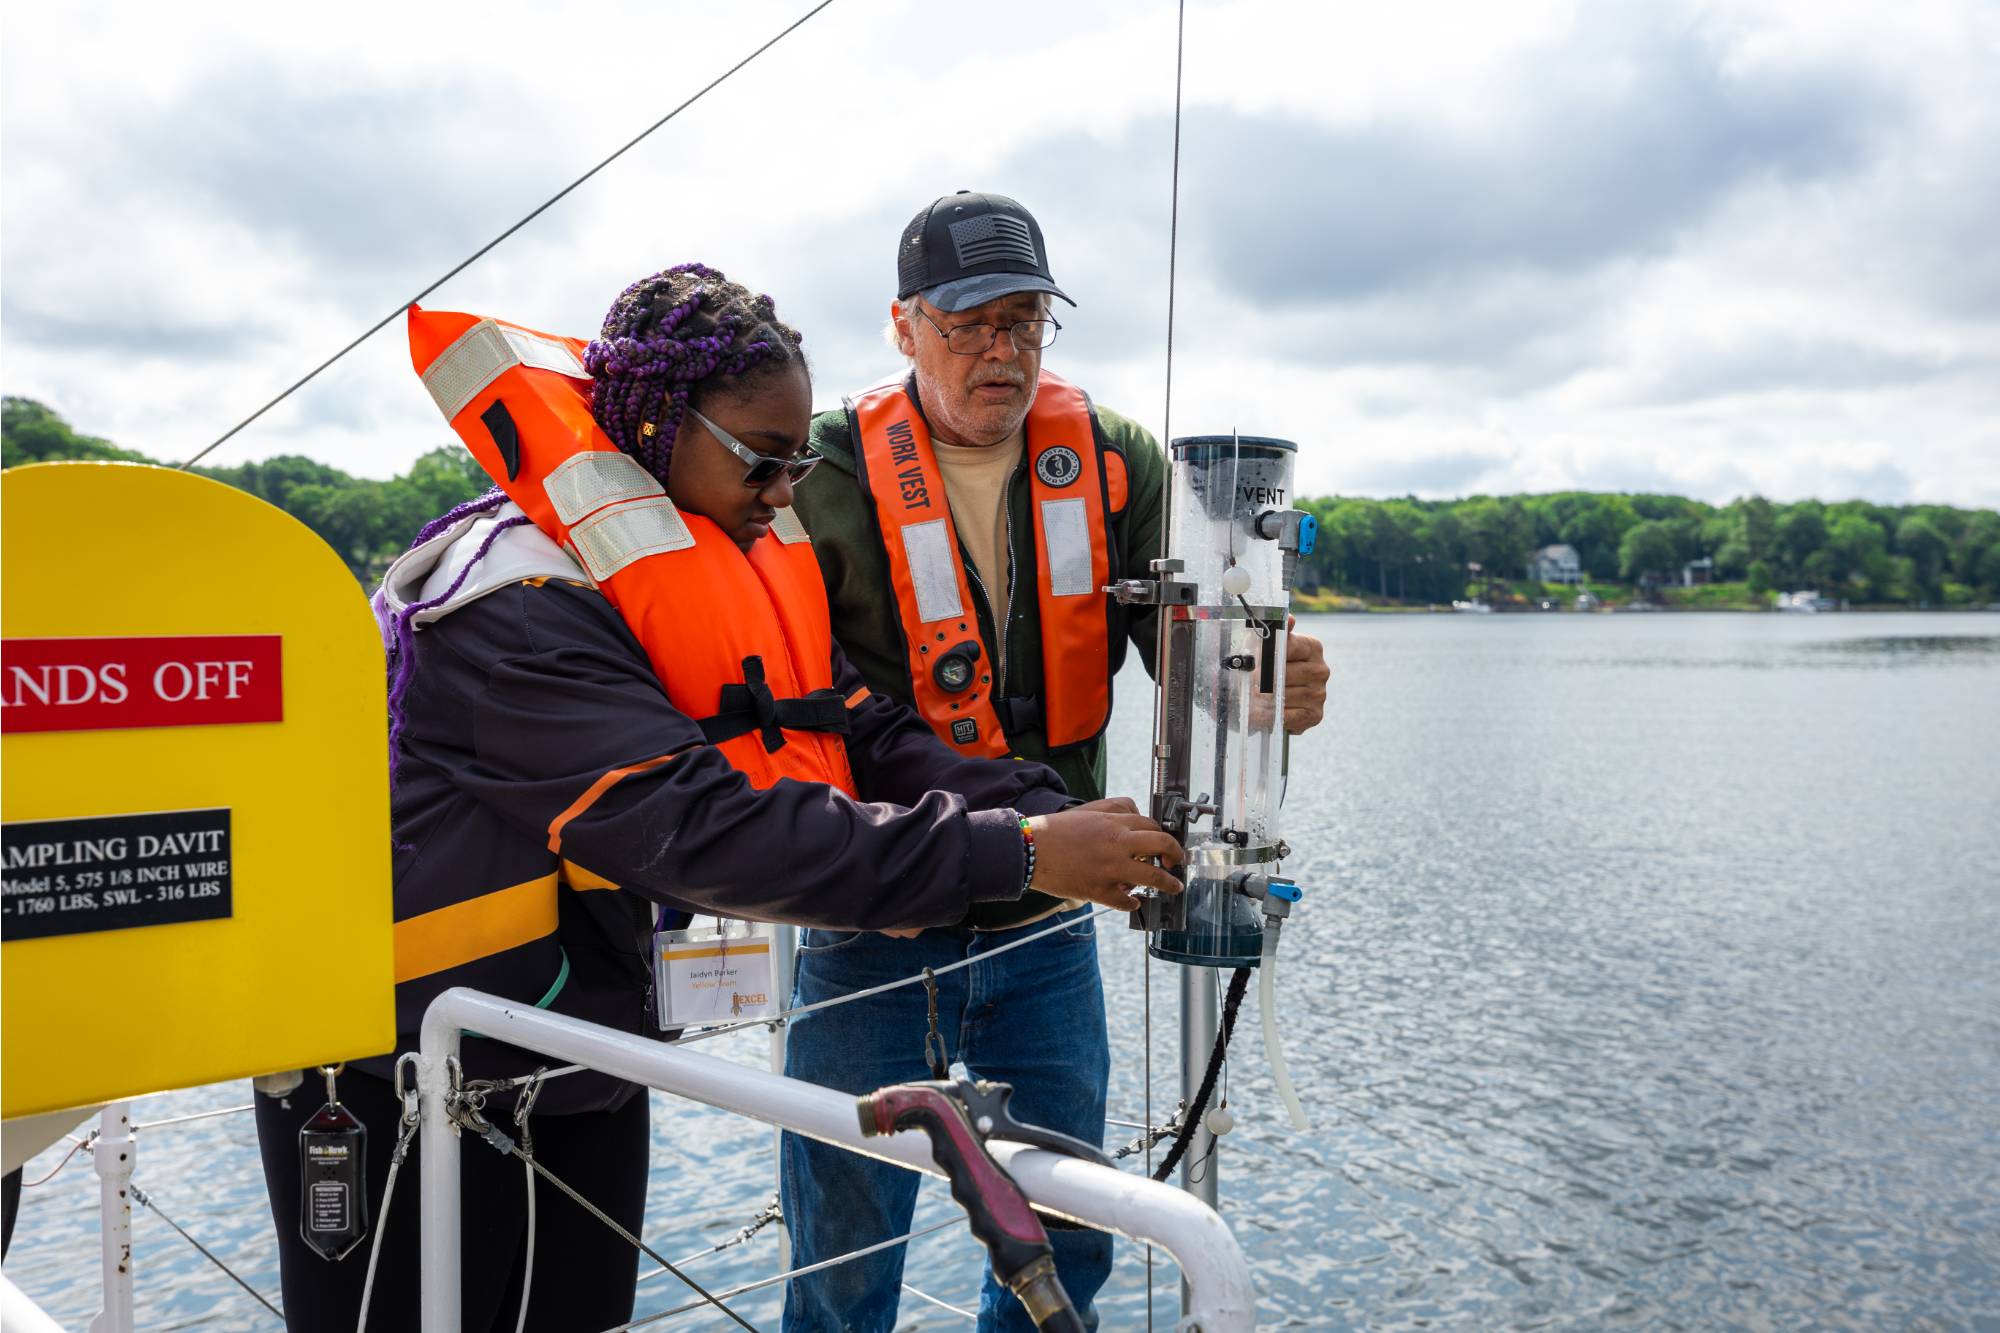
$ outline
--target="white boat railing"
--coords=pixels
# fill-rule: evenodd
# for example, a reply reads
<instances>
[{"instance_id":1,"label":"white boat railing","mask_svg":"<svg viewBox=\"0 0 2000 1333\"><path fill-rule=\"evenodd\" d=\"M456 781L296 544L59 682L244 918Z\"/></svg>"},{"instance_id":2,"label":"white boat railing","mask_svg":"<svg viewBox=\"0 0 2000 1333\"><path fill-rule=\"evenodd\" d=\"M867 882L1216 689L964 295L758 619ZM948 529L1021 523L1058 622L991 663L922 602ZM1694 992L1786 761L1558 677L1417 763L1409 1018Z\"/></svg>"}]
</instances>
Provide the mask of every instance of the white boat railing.
<instances>
[{"instance_id":1,"label":"white boat railing","mask_svg":"<svg viewBox=\"0 0 2000 1333\"><path fill-rule=\"evenodd\" d=\"M913 1131L870 1140L861 1137L854 1096L458 987L440 995L427 1010L421 1030L418 1071L421 1124L422 1327L429 1333L457 1330L460 1314L459 1140L449 1115L451 1075L466 1030L760 1121L901 1166L941 1176L925 1136ZM1049 1211L1165 1250L1180 1267L1189 1303L1177 1327L1190 1333L1242 1333L1253 1328L1255 1296L1248 1262L1234 1235L1215 1211L1179 1188L1042 1150L995 1140L987 1147L1032 1202Z\"/></svg>"}]
</instances>

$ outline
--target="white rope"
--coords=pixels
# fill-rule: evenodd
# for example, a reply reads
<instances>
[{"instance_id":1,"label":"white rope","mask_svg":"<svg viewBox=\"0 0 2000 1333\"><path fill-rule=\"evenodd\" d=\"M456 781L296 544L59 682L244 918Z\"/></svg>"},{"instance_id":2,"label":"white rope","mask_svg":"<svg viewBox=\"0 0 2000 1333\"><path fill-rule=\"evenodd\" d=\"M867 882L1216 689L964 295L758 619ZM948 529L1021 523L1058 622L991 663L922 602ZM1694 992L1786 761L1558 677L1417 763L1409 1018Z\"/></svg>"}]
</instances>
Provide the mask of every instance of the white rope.
<instances>
[{"instance_id":1,"label":"white rope","mask_svg":"<svg viewBox=\"0 0 2000 1333\"><path fill-rule=\"evenodd\" d=\"M131 1127L133 1132L154 1129L228 1115L254 1111L254 1103L236 1106L201 1112L154 1121L135 1124Z\"/></svg>"},{"instance_id":2,"label":"white rope","mask_svg":"<svg viewBox=\"0 0 2000 1333\"><path fill-rule=\"evenodd\" d=\"M527 1227L525 1257L526 1261L516 1327L516 1333L525 1333L535 1262L536 1212L535 1203L535 1183L532 1165L524 1160L523 1170L527 1199Z\"/></svg>"},{"instance_id":3,"label":"white rope","mask_svg":"<svg viewBox=\"0 0 2000 1333\"><path fill-rule=\"evenodd\" d=\"M902 1289L932 1304L966 1319L976 1322L978 1318L977 1313L949 1303L925 1292L904 1281Z\"/></svg>"},{"instance_id":4,"label":"white rope","mask_svg":"<svg viewBox=\"0 0 2000 1333\"><path fill-rule=\"evenodd\" d=\"M715 1293L715 1299L720 1301L765 1288L790 1279L846 1263L951 1227L966 1224L967 1218L960 1216L839 1256ZM706 1301L698 1301L671 1308L610 1329L605 1333L623 1333L669 1317L708 1307Z\"/></svg>"}]
</instances>

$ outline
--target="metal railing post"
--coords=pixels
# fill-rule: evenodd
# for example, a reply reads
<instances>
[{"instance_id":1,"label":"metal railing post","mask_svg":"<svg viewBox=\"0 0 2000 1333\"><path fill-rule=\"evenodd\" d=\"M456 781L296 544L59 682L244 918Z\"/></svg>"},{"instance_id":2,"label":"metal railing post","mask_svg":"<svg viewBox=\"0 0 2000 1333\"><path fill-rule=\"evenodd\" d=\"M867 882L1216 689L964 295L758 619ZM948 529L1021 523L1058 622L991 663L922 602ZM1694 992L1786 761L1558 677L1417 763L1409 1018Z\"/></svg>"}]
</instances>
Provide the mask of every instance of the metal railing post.
<instances>
[{"instance_id":1,"label":"metal railing post","mask_svg":"<svg viewBox=\"0 0 2000 1333\"><path fill-rule=\"evenodd\" d=\"M135 1165L137 1144L132 1132L129 1102L116 1102L103 1107L99 1133L93 1152L95 1171L100 1180L100 1208L102 1307L89 1323L90 1333L130 1333L134 1326L132 1252L132 1204L130 1182Z\"/></svg>"},{"instance_id":2,"label":"metal railing post","mask_svg":"<svg viewBox=\"0 0 2000 1333\"><path fill-rule=\"evenodd\" d=\"M455 1026L444 1026L434 1032L427 1021L418 1062L420 1137L421 1316L424 1333L457 1333L460 1322L460 1218L459 1139L447 1116L446 1098L452 1087L451 1071L459 1055L461 1031Z\"/></svg>"},{"instance_id":3,"label":"metal railing post","mask_svg":"<svg viewBox=\"0 0 2000 1333\"><path fill-rule=\"evenodd\" d=\"M775 928L774 959L774 980L779 1009L791 1008L800 928L780 923ZM783 1021L771 1027L771 1073L783 1075L786 1056L787 1028ZM779 1273L788 1271L792 1265L792 1250L788 1225L778 1228ZM773 1127L773 1148L774 1190L782 1191L782 1127Z\"/></svg>"},{"instance_id":4,"label":"metal railing post","mask_svg":"<svg viewBox=\"0 0 2000 1333\"><path fill-rule=\"evenodd\" d=\"M1191 1108L1205 1075L1218 1032L1217 1010L1218 982L1216 969L1200 966L1183 966L1180 971L1182 1091L1183 1104ZM1205 1125L1197 1125L1178 1173L1183 1189L1209 1207L1218 1208L1218 1166L1215 1139ZM1192 1293L1185 1277L1181 1285L1183 1316L1191 1314Z\"/></svg>"}]
</instances>

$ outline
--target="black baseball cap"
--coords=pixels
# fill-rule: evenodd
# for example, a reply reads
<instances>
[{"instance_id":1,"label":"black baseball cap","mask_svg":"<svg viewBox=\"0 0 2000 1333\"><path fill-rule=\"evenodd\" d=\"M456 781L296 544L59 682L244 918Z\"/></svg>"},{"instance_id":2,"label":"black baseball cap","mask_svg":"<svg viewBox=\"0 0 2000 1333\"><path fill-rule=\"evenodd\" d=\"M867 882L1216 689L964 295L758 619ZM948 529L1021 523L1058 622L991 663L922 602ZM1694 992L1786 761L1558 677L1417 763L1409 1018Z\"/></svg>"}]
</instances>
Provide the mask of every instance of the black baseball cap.
<instances>
[{"instance_id":1,"label":"black baseball cap","mask_svg":"<svg viewBox=\"0 0 2000 1333\"><path fill-rule=\"evenodd\" d=\"M1047 292L1075 306L1075 302L1056 286L1050 274L1042 232L1032 215L1016 201L1000 195L962 191L941 197L918 212L904 230L898 246L898 301L918 293L943 312L957 312L1018 292Z\"/></svg>"}]
</instances>

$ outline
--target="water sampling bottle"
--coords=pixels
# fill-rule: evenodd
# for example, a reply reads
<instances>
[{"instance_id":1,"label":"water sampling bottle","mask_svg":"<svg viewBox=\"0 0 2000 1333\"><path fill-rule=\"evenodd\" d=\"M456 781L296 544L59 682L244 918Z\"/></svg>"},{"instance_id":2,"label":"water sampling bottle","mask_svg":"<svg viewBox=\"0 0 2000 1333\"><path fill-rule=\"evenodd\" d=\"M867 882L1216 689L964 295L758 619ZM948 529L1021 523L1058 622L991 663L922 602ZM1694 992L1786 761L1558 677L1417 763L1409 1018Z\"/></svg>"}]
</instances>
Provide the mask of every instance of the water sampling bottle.
<instances>
[{"instance_id":1,"label":"water sampling bottle","mask_svg":"<svg viewBox=\"0 0 2000 1333\"><path fill-rule=\"evenodd\" d=\"M1159 606L1151 814L1186 849L1184 894L1144 897L1132 924L1145 930L1150 954L1165 961L1207 969L1261 967L1260 1004L1273 1072L1295 1126L1306 1124L1276 1044L1274 972L1278 930L1302 892L1281 870L1289 849L1278 828L1289 752L1284 727L1285 666L1290 596L1299 558L1313 551L1317 520L1292 504L1296 444L1288 440L1231 434L1177 438L1170 445L1166 555L1153 563L1153 578L1123 581L1109 589L1118 601Z\"/></svg>"},{"instance_id":2,"label":"water sampling bottle","mask_svg":"<svg viewBox=\"0 0 2000 1333\"><path fill-rule=\"evenodd\" d=\"M1168 557L1155 563L1156 578L1116 585L1113 596L1161 605L1151 814L1187 849L1185 894L1147 901L1135 924L1147 930L1153 956L1172 962L1213 967L1255 966L1264 955L1265 905L1243 891L1249 876L1275 876L1288 849L1279 834L1278 816L1285 774L1284 679L1290 588L1299 555L1311 552L1316 526L1313 516L1290 506L1296 444L1268 437L1221 435L1175 439L1171 447Z\"/></svg>"}]
</instances>

